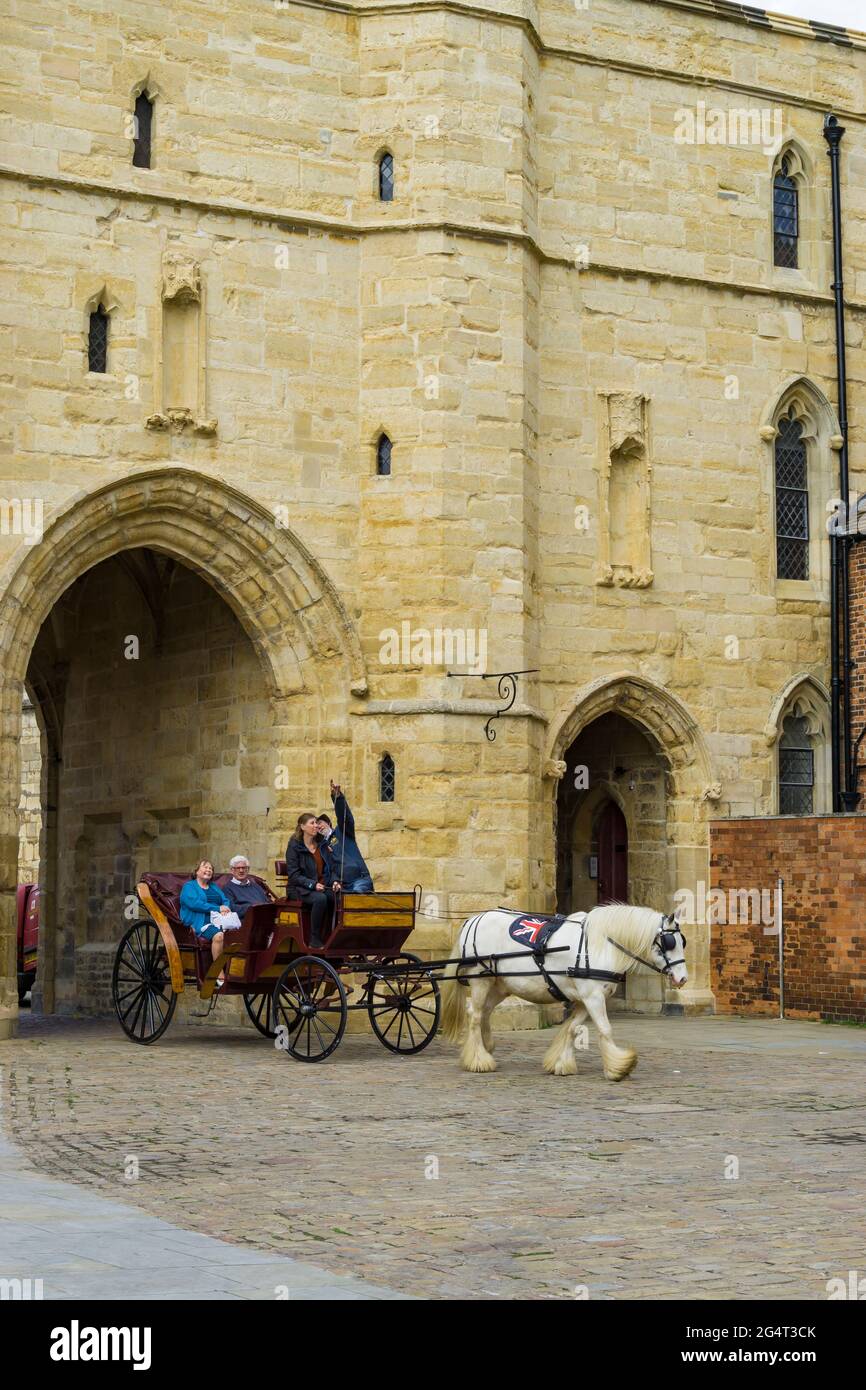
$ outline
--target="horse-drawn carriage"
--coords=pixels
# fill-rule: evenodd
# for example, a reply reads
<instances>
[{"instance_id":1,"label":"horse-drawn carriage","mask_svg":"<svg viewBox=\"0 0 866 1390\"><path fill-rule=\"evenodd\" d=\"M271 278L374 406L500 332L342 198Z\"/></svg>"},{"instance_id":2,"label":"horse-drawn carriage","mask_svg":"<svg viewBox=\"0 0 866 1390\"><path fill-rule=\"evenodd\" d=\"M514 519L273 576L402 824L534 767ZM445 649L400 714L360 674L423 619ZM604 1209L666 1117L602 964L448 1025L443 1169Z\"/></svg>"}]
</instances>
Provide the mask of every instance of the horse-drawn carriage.
<instances>
[{"instance_id":1,"label":"horse-drawn carriage","mask_svg":"<svg viewBox=\"0 0 866 1390\"><path fill-rule=\"evenodd\" d=\"M315 1063L331 1055L342 1039L350 1009L366 1009L374 1033L389 1050L402 1054L420 1052L436 1034L440 1012L439 986L419 958L400 949L414 928L418 891L338 895L332 925L322 948L310 948L310 912L297 901L277 897L261 878L269 900L247 910L240 928L226 932L222 953L213 961L210 945L180 921L179 895L188 875L173 873L144 873L136 888L146 913L127 930L118 947L111 984L115 1010L123 1031L135 1043L150 1044L162 1036L171 1022L180 994L193 985L202 1001L212 1004L216 997L241 995L249 1018L260 1033L298 1060ZM214 879L220 887L228 881L225 874ZM278 880L285 865L276 861Z\"/></svg>"}]
</instances>

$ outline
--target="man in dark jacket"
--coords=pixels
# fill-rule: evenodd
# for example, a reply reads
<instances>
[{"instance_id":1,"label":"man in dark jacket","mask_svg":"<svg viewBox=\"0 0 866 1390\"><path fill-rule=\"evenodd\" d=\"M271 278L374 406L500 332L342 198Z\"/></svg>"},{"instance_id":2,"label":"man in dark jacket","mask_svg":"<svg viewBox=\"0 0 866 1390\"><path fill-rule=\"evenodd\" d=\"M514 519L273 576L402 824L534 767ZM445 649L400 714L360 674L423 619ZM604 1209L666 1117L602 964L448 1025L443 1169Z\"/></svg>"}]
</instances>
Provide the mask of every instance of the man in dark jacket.
<instances>
[{"instance_id":1,"label":"man in dark jacket","mask_svg":"<svg viewBox=\"0 0 866 1390\"><path fill-rule=\"evenodd\" d=\"M338 828L333 828L330 816L324 813L319 816L319 827L324 838L322 842L322 853L328 864L332 881L338 881L345 892L360 893L374 891L373 881L355 838L355 822L340 786L331 781L330 786Z\"/></svg>"},{"instance_id":2,"label":"man in dark jacket","mask_svg":"<svg viewBox=\"0 0 866 1390\"><path fill-rule=\"evenodd\" d=\"M232 876L224 886L223 890L228 898L232 907L242 922L246 912L249 907L271 901L268 894L261 884L250 877L249 861L245 855L240 854L234 856L230 861L229 866L232 871Z\"/></svg>"}]
</instances>

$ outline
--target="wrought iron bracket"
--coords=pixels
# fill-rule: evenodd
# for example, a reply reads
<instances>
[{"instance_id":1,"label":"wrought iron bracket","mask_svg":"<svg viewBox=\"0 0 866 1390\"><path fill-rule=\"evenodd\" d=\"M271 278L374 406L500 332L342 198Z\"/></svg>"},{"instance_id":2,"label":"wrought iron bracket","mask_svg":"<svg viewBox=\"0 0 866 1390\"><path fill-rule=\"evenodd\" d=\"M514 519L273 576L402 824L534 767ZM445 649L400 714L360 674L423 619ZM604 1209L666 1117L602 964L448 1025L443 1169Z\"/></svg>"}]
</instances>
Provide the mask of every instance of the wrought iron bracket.
<instances>
[{"instance_id":1,"label":"wrought iron bracket","mask_svg":"<svg viewBox=\"0 0 866 1390\"><path fill-rule=\"evenodd\" d=\"M519 676L525 674L538 674L539 668L523 669L525 670L487 673L481 675L482 679L497 679L497 697L506 702L503 707L490 716L486 722L484 728L485 735L488 741L496 741L496 732L492 726L495 720L499 718L512 708L515 703ZM448 672L449 677L468 674L469 673Z\"/></svg>"}]
</instances>

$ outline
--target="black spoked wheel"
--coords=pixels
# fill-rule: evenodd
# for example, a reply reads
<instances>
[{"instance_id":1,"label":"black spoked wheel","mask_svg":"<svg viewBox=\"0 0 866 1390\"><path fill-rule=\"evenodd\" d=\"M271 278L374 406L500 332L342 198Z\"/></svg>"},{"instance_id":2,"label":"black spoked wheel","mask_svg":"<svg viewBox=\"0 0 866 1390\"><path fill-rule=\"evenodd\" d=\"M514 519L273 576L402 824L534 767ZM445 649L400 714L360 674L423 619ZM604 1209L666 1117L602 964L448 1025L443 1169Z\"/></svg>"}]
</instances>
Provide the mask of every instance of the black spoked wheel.
<instances>
[{"instance_id":1,"label":"black spoked wheel","mask_svg":"<svg viewBox=\"0 0 866 1390\"><path fill-rule=\"evenodd\" d=\"M254 994L245 993L242 998L249 1018L259 1032L271 1039L276 1038L276 1031L274 1025L274 997L272 993Z\"/></svg>"},{"instance_id":2,"label":"black spoked wheel","mask_svg":"<svg viewBox=\"0 0 866 1390\"><path fill-rule=\"evenodd\" d=\"M149 1044L161 1037L171 1020L177 1003L177 995L172 988L168 958L159 930L151 920L143 920L130 927L120 942L115 960L112 981L112 996L117 1017L126 1035L137 1044Z\"/></svg>"},{"instance_id":3,"label":"black spoked wheel","mask_svg":"<svg viewBox=\"0 0 866 1390\"><path fill-rule=\"evenodd\" d=\"M323 958L308 956L291 963L280 976L274 991L273 1023L278 1045L298 1060L306 1062L319 1062L331 1055L341 1041L346 1025L348 1012L345 991L337 971Z\"/></svg>"},{"instance_id":4,"label":"black spoked wheel","mask_svg":"<svg viewBox=\"0 0 866 1390\"><path fill-rule=\"evenodd\" d=\"M382 963L384 967L395 965L403 967L398 971L383 970L380 975L375 969L371 971L368 988L368 1012L372 1028L381 1042L391 1051L402 1054L417 1053L424 1049L437 1033L440 1017L440 994L437 982L428 973L419 958L409 953L402 953Z\"/></svg>"}]
</instances>

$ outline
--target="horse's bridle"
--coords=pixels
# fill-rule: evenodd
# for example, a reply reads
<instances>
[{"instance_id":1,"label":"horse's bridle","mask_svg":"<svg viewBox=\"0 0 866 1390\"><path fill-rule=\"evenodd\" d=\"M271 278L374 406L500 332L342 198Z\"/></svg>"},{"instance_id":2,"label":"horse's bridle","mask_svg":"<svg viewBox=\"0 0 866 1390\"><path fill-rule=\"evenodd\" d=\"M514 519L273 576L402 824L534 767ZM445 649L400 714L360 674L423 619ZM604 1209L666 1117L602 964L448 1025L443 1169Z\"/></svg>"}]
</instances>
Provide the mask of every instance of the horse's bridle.
<instances>
[{"instance_id":1,"label":"horse's bridle","mask_svg":"<svg viewBox=\"0 0 866 1390\"><path fill-rule=\"evenodd\" d=\"M607 937L608 942L616 947L626 955L657 973L666 975L671 973L674 966L685 962L684 956L674 960L668 959L668 953L675 949L677 932L664 929L669 919L662 914L662 924L653 942L666 963L663 967L659 967L652 962L644 959L623 946L613 938ZM687 944L686 936L679 930L684 949Z\"/></svg>"}]
</instances>

